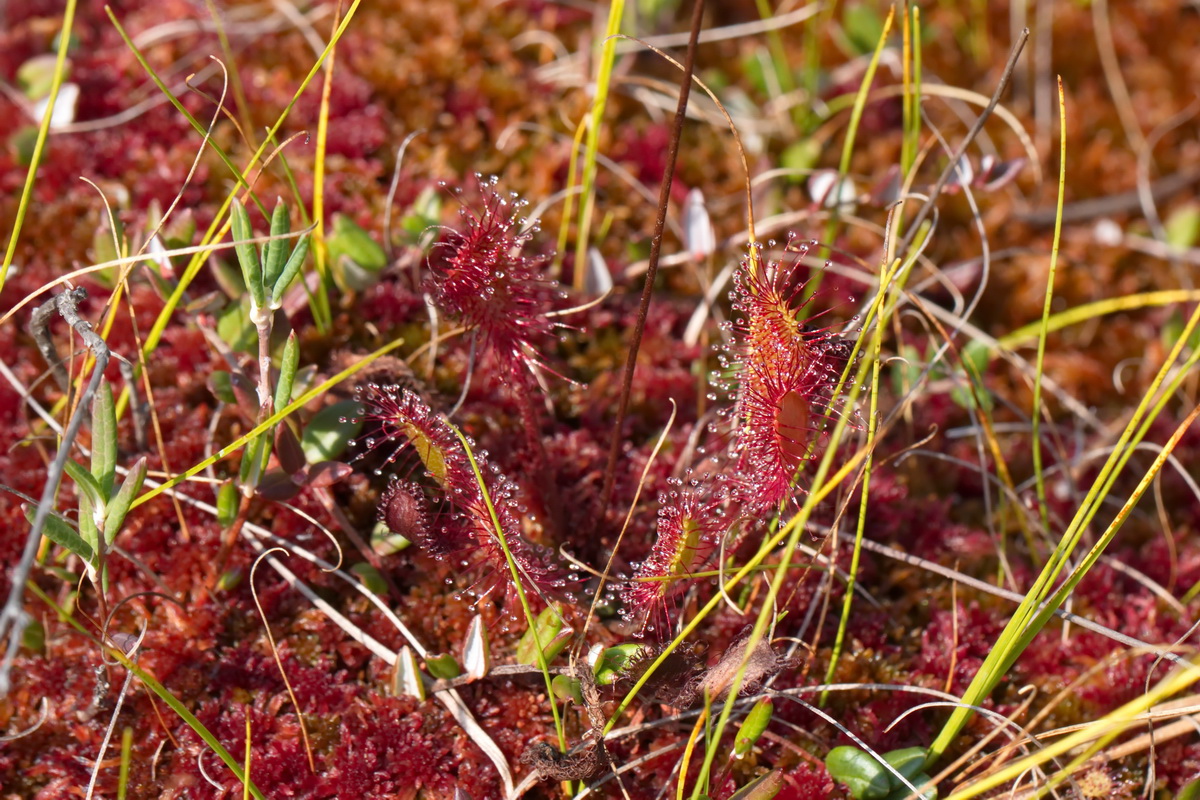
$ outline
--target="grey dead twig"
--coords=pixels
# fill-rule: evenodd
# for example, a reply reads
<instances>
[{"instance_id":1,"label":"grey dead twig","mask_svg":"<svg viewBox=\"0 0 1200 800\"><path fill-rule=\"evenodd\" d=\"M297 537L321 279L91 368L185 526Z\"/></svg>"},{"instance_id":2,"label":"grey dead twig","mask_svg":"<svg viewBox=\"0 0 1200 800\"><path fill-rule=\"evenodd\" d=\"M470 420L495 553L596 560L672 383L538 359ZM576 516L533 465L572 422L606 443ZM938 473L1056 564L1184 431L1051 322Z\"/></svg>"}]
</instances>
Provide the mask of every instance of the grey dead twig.
<instances>
[{"instance_id":1,"label":"grey dead twig","mask_svg":"<svg viewBox=\"0 0 1200 800\"><path fill-rule=\"evenodd\" d=\"M47 474L46 480L22 554L11 574L11 590L0 614L0 640L7 639L6 649L0 664L0 696L6 695L10 687L10 673L25 630L30 620L23 606L25 585L30 575L45 525L53 506L58 487L74 442L90 409L91 402L99 386L111 355L106 343L79 314L78 304L88 296L84 288L75 288L59 294L47 301L34 312L33 322L45 328L56 310L83 340L95 359L93 371L63 434L58 452ZM58 362L56 350L51 365ZM44 356L47 351L39 344Z\"/></svg>"}]
</instances>

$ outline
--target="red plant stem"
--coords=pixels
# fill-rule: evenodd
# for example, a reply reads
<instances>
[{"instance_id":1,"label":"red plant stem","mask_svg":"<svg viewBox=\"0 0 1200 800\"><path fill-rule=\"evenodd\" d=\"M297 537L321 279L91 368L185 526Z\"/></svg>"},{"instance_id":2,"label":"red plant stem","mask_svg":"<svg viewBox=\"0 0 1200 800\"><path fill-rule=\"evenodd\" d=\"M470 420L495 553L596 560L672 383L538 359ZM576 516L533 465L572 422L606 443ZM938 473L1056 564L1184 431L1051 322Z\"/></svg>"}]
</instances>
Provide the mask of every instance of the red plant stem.
<instances>
[{"instance_id":1,"label":"red plant stem","mask_svg":"<svg viewBox=\"0 0 1200 800\"><path fill-rule=\"evenodd\" d=\"M693 76L695 53L702 22L704 0L695 0L687 49L683 67L683 79L668 150L664 174L660 190L657 216L638 314L626 361L617 413L613 426L611 442L600 496L601 508L608 508L615 479L616 465L622 439L622 427L628 408L637 356L642 338L656 276L677 155Z\"/></svg>"}]
</instances>

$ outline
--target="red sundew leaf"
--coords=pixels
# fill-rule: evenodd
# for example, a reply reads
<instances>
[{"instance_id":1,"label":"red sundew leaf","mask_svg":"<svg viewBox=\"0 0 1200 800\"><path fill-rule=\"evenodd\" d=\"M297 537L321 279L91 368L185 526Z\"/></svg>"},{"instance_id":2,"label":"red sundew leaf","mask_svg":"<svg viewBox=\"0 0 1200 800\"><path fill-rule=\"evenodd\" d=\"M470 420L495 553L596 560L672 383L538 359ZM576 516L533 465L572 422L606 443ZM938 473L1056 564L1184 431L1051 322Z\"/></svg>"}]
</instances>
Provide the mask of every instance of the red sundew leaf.
<instances>
[{"instance_id":1,"label":"red sundew leaf","mask_svg":"<svg viewBox=\"0 0 1200 800\"><path fill-rule=\"evenodd\" d=\"M535 343L551 334L551 322L542 314L551 296L550 284L541 273L546 258L522 255L535 230L521 215L526 204L514 195L503 195L495 189L497 178L481 182L482 206L477 210L465 207L462 212L462 229L450 230L446 240L439 245L446 255L440 260L431 258L433 296L440 307L481 333L485 345L493 349L501 363L510 368L535 361Z\"/></svg>"},{"instance_id":2,"label":"red sundew leaf","mask_svg":"<svg viewBox=\"0 0 1200 800\"><path fill-rule=\"evenodd\" d=\"M395 482L381 500L380 516L391 527L437 557L456 559L461 567L482 572L482 576L469 591L483 597L498 588L504 588L510 611L516 608L515 586L500 538L502 534L527 591L564 599L579 580L552 557L552 550L527 542L521 534L516 486L489 465L485 450L472 453L482 479L482 486L460 441L445 419L435 414L413 391L399 387L369 384L359 399L363 403L361 416L371 434L363 442L370 451L395 442L395 449L386 457L385 466L393 464L410 447L425 466L427 476L450 508L435 521L425 522L421 513L424 488L412 482Z\"/></svg>"},{"instance_id":3,"label":"red sundew leaf","mask_svg":"<svg viewBox=\"0 0 1200 800\"><path fill-rule=\"evenodd\" d=\"M787 263L764 259L758 251L744 261L735 276L734 309L739 315L734 322L737 393L735 447L738 473L742 475L746 501L772 506L790 499L797 473L805 460L816 458L827 423L833 416L832 391L848 360L850 346L829 329L812 328L801 315L811 299L801 299L805 283L798 278L798 269L815 242L789 243L787 248L794 254Z\"/></svg>"},{"instance_id":4,"label":"red sundew leaf","mask_svg":"<svg viewBox=\"0 0 1200 800\"><path fill-rule=\"evenodd\" d=\"M672 483L676 488L661 495L655 544L649 556L637 566L634 579L623 592L625 618L639 622L643 631L660 634L670 630L670 612L673 600L683 592L691 582L693 574L706 568L717 553L735 515L730 513L729 493L722 487L713 488L696 485L685 487L675 478Z\"/></svg>"}]
</instances>

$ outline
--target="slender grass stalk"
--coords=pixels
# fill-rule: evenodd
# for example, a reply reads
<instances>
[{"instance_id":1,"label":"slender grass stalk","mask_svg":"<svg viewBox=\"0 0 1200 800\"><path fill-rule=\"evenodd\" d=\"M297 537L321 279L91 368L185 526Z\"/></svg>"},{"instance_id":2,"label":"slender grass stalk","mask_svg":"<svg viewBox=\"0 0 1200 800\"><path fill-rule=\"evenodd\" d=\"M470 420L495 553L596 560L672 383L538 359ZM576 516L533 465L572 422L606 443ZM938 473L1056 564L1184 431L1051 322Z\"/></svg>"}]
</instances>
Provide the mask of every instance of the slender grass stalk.
<instances>
[{"instance_id":1,"label":"slender grass stalk","mask_svg":"<svg viewBox=\"0 0 1200 800\"><path fill-rule=\"evenodd\" d=\"M251 714L252 706L246 704L245 709L245 740L244 763L243 800L249 800L250 796L250 783L249 779L252 760Z\"/></svg>"},{"instance_id":2,"label":"slender grass stalk","mask_svg":"<svg viewBox=\"0 0 1200 800\"><path fill-rule=\"evenodd\" d=\"M1155 705L1185 689L1200 679L1200 668L1193 663L1175 670L1167 676L1154 688L1094 722L1017 760L986 777L949 795L946 800L967 800L1013 781L1031 770L1061 756L1074 752L1079 754L1047 785L1039 788L1033 797L1039 797L1051 790L1089 760L1110 741L1136 725L1141 725L1149 721L1148 713Z\"/></svg>"},{"instance_id":3,"label":"slender grass stalk","mask_svg":"<svg viewBox=\"0 0 1200 800\"><path fill-rule=\"evenodd\" d=\"M565 733L552 686L552 679L538 631L537 621L528 604L522 581L522 576L513 556L484 480L470 445L465 435L447 419L446 423L455 434L461 443L469 461L482 497L490 516L494 531L500 544L510 571L514 586L534 642L538 666L543 676L559 742L560 751L567 752L567 743Z\"/></svg>"},{"instance_id":4,"label":"slender grass stalk","mask_svg":"<svg viewBox=\"0 0 1200 800\"><path fill-rule=\"evenodd\" d=\"M1066 111L1062 80L1060 75L1058 81L1060 132L1060 165L1055 225L1037 349L1032 406L1032 453L1039 509L1043 526L1049 529L1049 514L1046 496L1040 435L1040 422L1042 414L1042 378L1044 370L1045 351L1062 228L1062 216L1065 188L1066 142Z\"/></svg>"},{"instance_id":5,"label":"slender grass stalk","mask_svg":"<svg viewBox=\"0 0 1200 800\"><path fill-rule=\"evenodd\" d=\"M1046 322L1046 332L1050 333L1106 315L1145 308L1200 302L1200 290L1175 289L1146 292L1104 299L1074 307L1051 315ZM1021 327L997 339L998 347L1011 350L1037 340L1043 323L1039 321Z\"/></svg>"},{"instance_id":6,"label":"slender grass stalk","mask_svg":"<svg viewBox=\"0 0 1200 800\"><path fill-rule=\"evenodd\" d=\"M824 240L830 248L835 241L840 223L840 204L838 200L848 173L859 126L874 77L895 16L895 7L892 6L884 23L883 29L856 95L839 163L837 180L830 191L834 204L831 209L825 232ZM805 287L803 293L803 298L808 299L818 290L822 282L823 273L816 272ZM829 198L816 198L820 202L826 202Z\"/></svg>"},{"instance_id":7,"label":"slender grass stalk","mask_svg":"<svg viewBox=\"0 0 1200 800\"><path fill-rule=\"evenodd\" d=\"M260 790L253 784L236 759L227 751L216 737L195 716L156 679L119 649L103 644L105 653L135 675L149 689L181 717L184 721L212 750L230 769L239 781L247 785L252 795L258 800L266 800ZM33 581L28 581L26 585L29 590L57 614L60 620L64 621L97 644L102 644L89 629L84 626L51 598Z\"/></svg>"},{"instance_id":8,"label":"slender grass stalk","mask_svg":"<svg viewBox=\"0 0 1200 800\"><path fill-rule=\"evenodd\" d=\"M1200 357L1200 351L1194 352L1181 366L1174 378L1159 395L1168 375L1200 321L1200 306L1198 306L1135 410L1056 548L1023 601L1008 623L963 696L964 706L955 709L930 748L929 764L935 762L951 744L972 714L970 706L978 705L989 694L1016 659L1095 561L1116 532L1133 506L1129 505L1119 513L1088 557L1056 593L1051 594L1051 589L1123 468L1173 393ZM1160 467L1151 467L1134 495L1138 498Z\"/></svg>"},{"instance_id":9,"label":"slender grass stalk","mask_svg":"<svg viewBox=\"0 0 1200 800\"><path fill-rule=\"evenodd\" d=\"M249 441L268 430L272 429L274 425L335 385L364 369L377 359L403 344L403 339L398 339L381 347L357 363L324 381L266 419L234 441L182 473L140 495L130 506L131 510L198 474L213 464L239 449Z\"/></svg>"},{"instance_id":10,"label":"slender grass stalk","mask_svg":"<svg viewBox=\"0 0 1200 800\"><path fill-rule=\"evenodd\" d=\"M565 194L561 221L560 223L552 271L562 278L563 262L570 230L571 218L574 208L575 192L570 190L577 186L578 160L577 153L579 153L584 134L587 129L587 119L586 115L578 124L571 145L568 162L567 189ZM578 291L583 285L579 276L581 268L577 263L575 270L575 276L572 281L573 287Z\"/></svg>"},{"instance_id":11,"label":"slender grass stalk","mask_svg":"<svg viewBox=\"0 0 1200 800\"><path fill-rule=\"evenodd\" d=\"M320 331L326 332L332 327L332 316L328 296L329 268L327 262L328 253L324 235L325 228L324 213L324 181L326 165L329 107L336 54L335 42L331 42L328 58L325 63L314 158L312 219L316 222L313 234L313 246L314 262L318 278L318 286L312 297L314 321ZM336 14L340 12L340 5L335 12L335 28L336 24Z\"/></svg>"},{"instance_id":12,"label":"slender grass stalk","mask_svg":"<svg viewBox=\"0 0 1200 800\"><path fill-rule=\"evenodd\" d=\"M253 123L251 115L251 107L247 99L242 81L236 65L235 55L231 46L223 20L213 0L205 0L205 4L214 23L214 29L220 45L222 56L228 68L230 84L241 121L243 133L253 147Z\"/></svg>"},{"instance_id":13,"label":"slender grass stalk","mask_svg":"<svg viewBox=\"0 0 1200 800\"><path fill-rule=\"evenodd\" d=\"M125 800L127 794L131 761L133 731L131 726L126 726L122 732L120 759L117 793L118 800Z\"/></svg>"},{"instance_id":14,"label":"slender grass stalk","mask_svg":"<svg viewBox=\"0 0 1200 800\"><path fill-rule=\"evenodd\" d=\"M74 18L77 5L76 0L67 0L63 14L63 20L59 35L59 43L46 108L39 127L15 219L0 269L0 290L3 290L25 217L28 211L39 165L44 151L52 117L64 76L66 59L72 37Z\"/></svg>"},{"instance_id":15,"label":"slender grass stalk","mask_svg":"<svg viewBox=\"0 0 1200 800\"><path fill-rule=\"evenodd\" d=\"M586 268L590 228L595 202L596 157L599 147L599 130L602 123L615 59L616 35L619 31L625 5L624 0L611 0L600 58L597 68L596 91L587 131L582 180L583 197L581 201L576 237L575 268L575 290L582 290Z\"/></svg>"},{"instance_id":16,"label":"slender grass stalk","mask_svg":"<svg viewBox=\"0 0 1200 800\"><path fill-rule=\"evenodd\" d=\"M872 465L877 432L880 365L883 325L874 326L872 333L872 363L867 440L865 446L867 454L864 464L860 502L854 542L839 624L825 677L825 684L832 684L848 627L865 529ZM886 271L881 281L881 294L901 264L897 259L892 268ZM824 706L828 695L827 690L819 696L818 705Z\"/></svg>"}]
</instances>

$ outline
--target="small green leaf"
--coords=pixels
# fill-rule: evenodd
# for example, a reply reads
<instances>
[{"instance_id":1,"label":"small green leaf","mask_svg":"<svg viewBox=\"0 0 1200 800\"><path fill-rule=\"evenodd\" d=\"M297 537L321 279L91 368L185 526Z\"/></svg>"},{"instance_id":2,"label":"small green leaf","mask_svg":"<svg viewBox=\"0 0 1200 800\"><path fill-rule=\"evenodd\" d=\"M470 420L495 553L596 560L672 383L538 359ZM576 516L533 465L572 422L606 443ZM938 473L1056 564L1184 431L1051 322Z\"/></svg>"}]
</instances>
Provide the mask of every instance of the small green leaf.
<instances>
[{"instance_id":1,"label":"small green leaf","mask_svg":"<svg viewBox=\"0 0 1200 800\"><path fill-rule=\"evenodd\" d=\"M78 523L80 536L93 552L99 549L99 530L96 520L96 507L92 502L87 494L81 494L78 499L78 510L79 516ZM93 562L89 561L89 565L94 566Z\"/></svg>"},{"instance_id":2,"label":"small green leaf","mask_svg":"<svg viewBox=\"0 0 1200 800\"><path fill-rule=\"evenodd\" d=\"M263 273L264 287L273 287L282 271L290 246L289 239L283 238L290 230L290 221L288 208L282 198L278 198L271 218L270 231L271 239L264 244L263 265Z\"/></svg>"},{"instance_id":3,"label":"small green leaf","mask_svg":"<svg viewBox=\"0 0 1200 800\"><path fill-rule=\"evenodd\" d=\"M927 755L926 749L919 747L912 747L894 750L883 754L884 760L911 782L923 771Z\"/></svg>"},{"instance_id":4,"label":"small green leaf","mask_svg":"<svg viewBox=\"0 0 1200 800\"><path fill-rule=\"evenodd\" d=\"M855 800L882 800L892 791L892 782L887 769L868 753L856 747L850 746L839 746L830 751L825 760L825 765L831 777L847 786Z\"/></svg>"},{"instance_id":5,"label":"small green leaf","mask_svg":"<svg viewBox=\"0 0 1200 800\"><path fill-rule=\"evenodd\" d=\"M580 706L584 705L580 681L565 674L559 674L554 676L551 682L551 689L556 698L563 701L570 699Z\"/></svg>"},{"instance_id":6,"label":"small green leaf","mask_svg":"<svg viewBox=\"0 0 1200 800\"><path fill-rule=\"evenodd\" d=\"M455 658L447 653L442 654L428 654L425 658L426 668L433 677L440 679L449 680L458 677L463 671Z\"/></svg>"},{"instance_id":7,"label":"small green leaf","mask_svg":"<svg viewBox=\"0 0 1200 800\"><path fill-rule=\"evenodd\" d=\"M104 497L110 496L114 485L117 454L117 426L114 403L111 386L106 379L102 379L93 400L92 409L92 436L91 473L96 480Z\"/></svg>"},{"instance_id":8,"label":"small green leaf","mask_svg":"<svg viewBox=\"0 0 1200 800\"><path fill-rule=\"evenodd\" d=\"M610 685L616 681L628 664L642 654L644 646L637 643L626 643L607 648L599 657L593 667L594 674L599 685Z\"/></svg>"},{"instance_id":9,"label":"small green leaf","mask_svg":"<svg viewBox=\"0 0 1200 800\"><path fill-rule=\"evenodd\" d=\"M797 183L803 182L805 173L817 164L821 154L821 146L814 138L803 138L784 148L780 158L782 167L800 173L790 177L791 181Z\"/></svg>"},{"instance_id":10,"label":"small green leaf","mask_svg":"<svg viewBox=\"0 0 1200 800\"><path fill-rule=\"evenodd\" d=\"M36 654L42 655L45 651L45 630L40 620L35 617L30 617L22 634L22 646Z\"/></svg>"},{"instance_id":11,"label":"small green leaf","mask_svg":"<svg viewBox=\"0 0 1200 800\"><path fill-rule=\"evenodd\" d=\"M93 548L85 542L70 524L56 513L51 512L46 518L43 534L52 541L91 564L94 557ZM23 508L26 518L32 524L36 511L34 507L26 504Z\"/></svg>"},{"instance_id":12,"label":"small green leaf","mask_svg":"<svg viewBox=\"0 0 1200 800\"><path fill-rule=\"evenodd\" d=\"M291 254L277 279L271 286L271 308L276 309L281 307L284 294L300 271L308 252L310 239L308 234L299 238Z\"/></svg>"},{"instance_id":13,"label":"small green leaf","mask_svg":"<svg viewBox=\"0 0 1200 800\"><path fill-rule=\"evenodd\" d=\"M231 215L233 239L243 278L255 307L264 308L266 303L262 269L256 248L249 241L253 236L248 212L239 200L235 198L231 210Z\"/></svg>"},{"instance_id":14,"label":"small green leaf","mask_svg":"<svg viewBox=\"0 0 1200 800\"><path fill-rule=\"evenodd\" d=\"M743 757L749 753L769 724L773 713L773 704L770 698L762 698L753 706L740 726L734 741L734 757Z\"/></svg>"},{"instance_id":15,"label":"small green leaf","mask_svg":"<svg viewBox=\"0 0 1200 800\"><path fill-rule=\"evenodd\" d=\"M360 562L350 566L350 571L358 576L363 584L367 589L375 594L380 595L386 594L388 588L385 580L376 568L367 562Z\"/></svg>"},{"instance_id":16,"label":"small green leaf","mask_svg":"<svg viewBox=\"0 0 1200 800\"><path fill-rule=\"evenodd\" d=\"M141 488L147 473L147 459L143 456L130 468L119 490L109 503L106 510L104 525L104 541L106 545L111 544L122 525L131 505Z\"/></svg>"},{"instance_id":17,"label":"small green leaf","mask_svg":"<svg viewBox=\"0 0 1200 800\"><path fill-rule=\"evenodd\" d=\"M279 381L275 388L274 399L274 408L278 410L288 405L290 399L299 359L298 343L296 337L295 331L291 331L285 344L281 360Z\"/></svg>"},{"instance_id":18,"label":"small green leaf","mask_svg":"<svg viewBox=\"0 0 1200 800\"><path fill-rule=\"evenodd\" d=\"M74 461L69 459L65 463L65 470L69 476L77 485L79 492L86 495L94 508L103 508L106 504L107 498L103 493L99 484L86 467Z\"/></svg>"},{"instance_id":19,"label":"small green leaf","mask_svg":"<svg viewBox=\"0 0 1200 800\"><path fill-rule=\"evenodd\" d=\"M237 567L224 571L219 577L216 586L218 591L226 592L234 590L240 584L244 577L244 573L242 569Z\"/></svg>"},{"instance_id":20,"label":"small green leaf","mask_svg":"<svg viewBox=\"0 0 1200 800\"><path fill-rule=\"evenodd\" d=\"M885 800L906 800L911 797L915 800L937 800L938 794L936 786L931 787L918 795L914 795L912 789L896 779L893 774L894 787ZM918 790L932 779L927 773L921 772L908 779Z\"/></svg>"},{"instance_id":21,"label":"small green leaf","mask_svg":"<svg viewBox=\"0 0 1200 800\"><path fill-rule=\"evenodd\" d=\"M218 335L234 350L240 352L255 352L257 347L257 332L250 318L250 300L247 296L240 300L232 301L219 313L216 327Z\"/></svg>"},{"instance_id":22,"label":"small green leaf","mask_svg":"<svg viewBox=\"0 0 1200 800\"><path fill-rule=\"evenodd\" d=\"M547 652L562 630L563 622L560 610L556 604L543 609L534 622L534 626L526 630L522 637L517 644L515 657L518 663L534 665L539 663L537 644L541 644L542 652L547 654L547 662L551 657Z\"/></svg>"},{"instance_id":23,"label":"small green leaf","mask_svg":"<svg viewBox=\"0 0 1200 800\"><path fill-rule=\"evenodd\" d=\"M222 402L232 405L237 404L237 398L234 392L230 372L219 370L214 370L210 375L207 382L210 390L216 399Z\"/></svg>"},{"instance_id":24,"label":"small green leaf","mask_svg":"<svg viewBox=\"0 0 1200 800\"><path fill-rule=\"evenodd\" d=\"M321 461L336 460L345 450L350 440L358 434L362 424L357 418L359 403L353 399L332 404L318 411L306 426L301 439L301 444L308 464L315 464Z\"/></svg>"}]
</instances>

